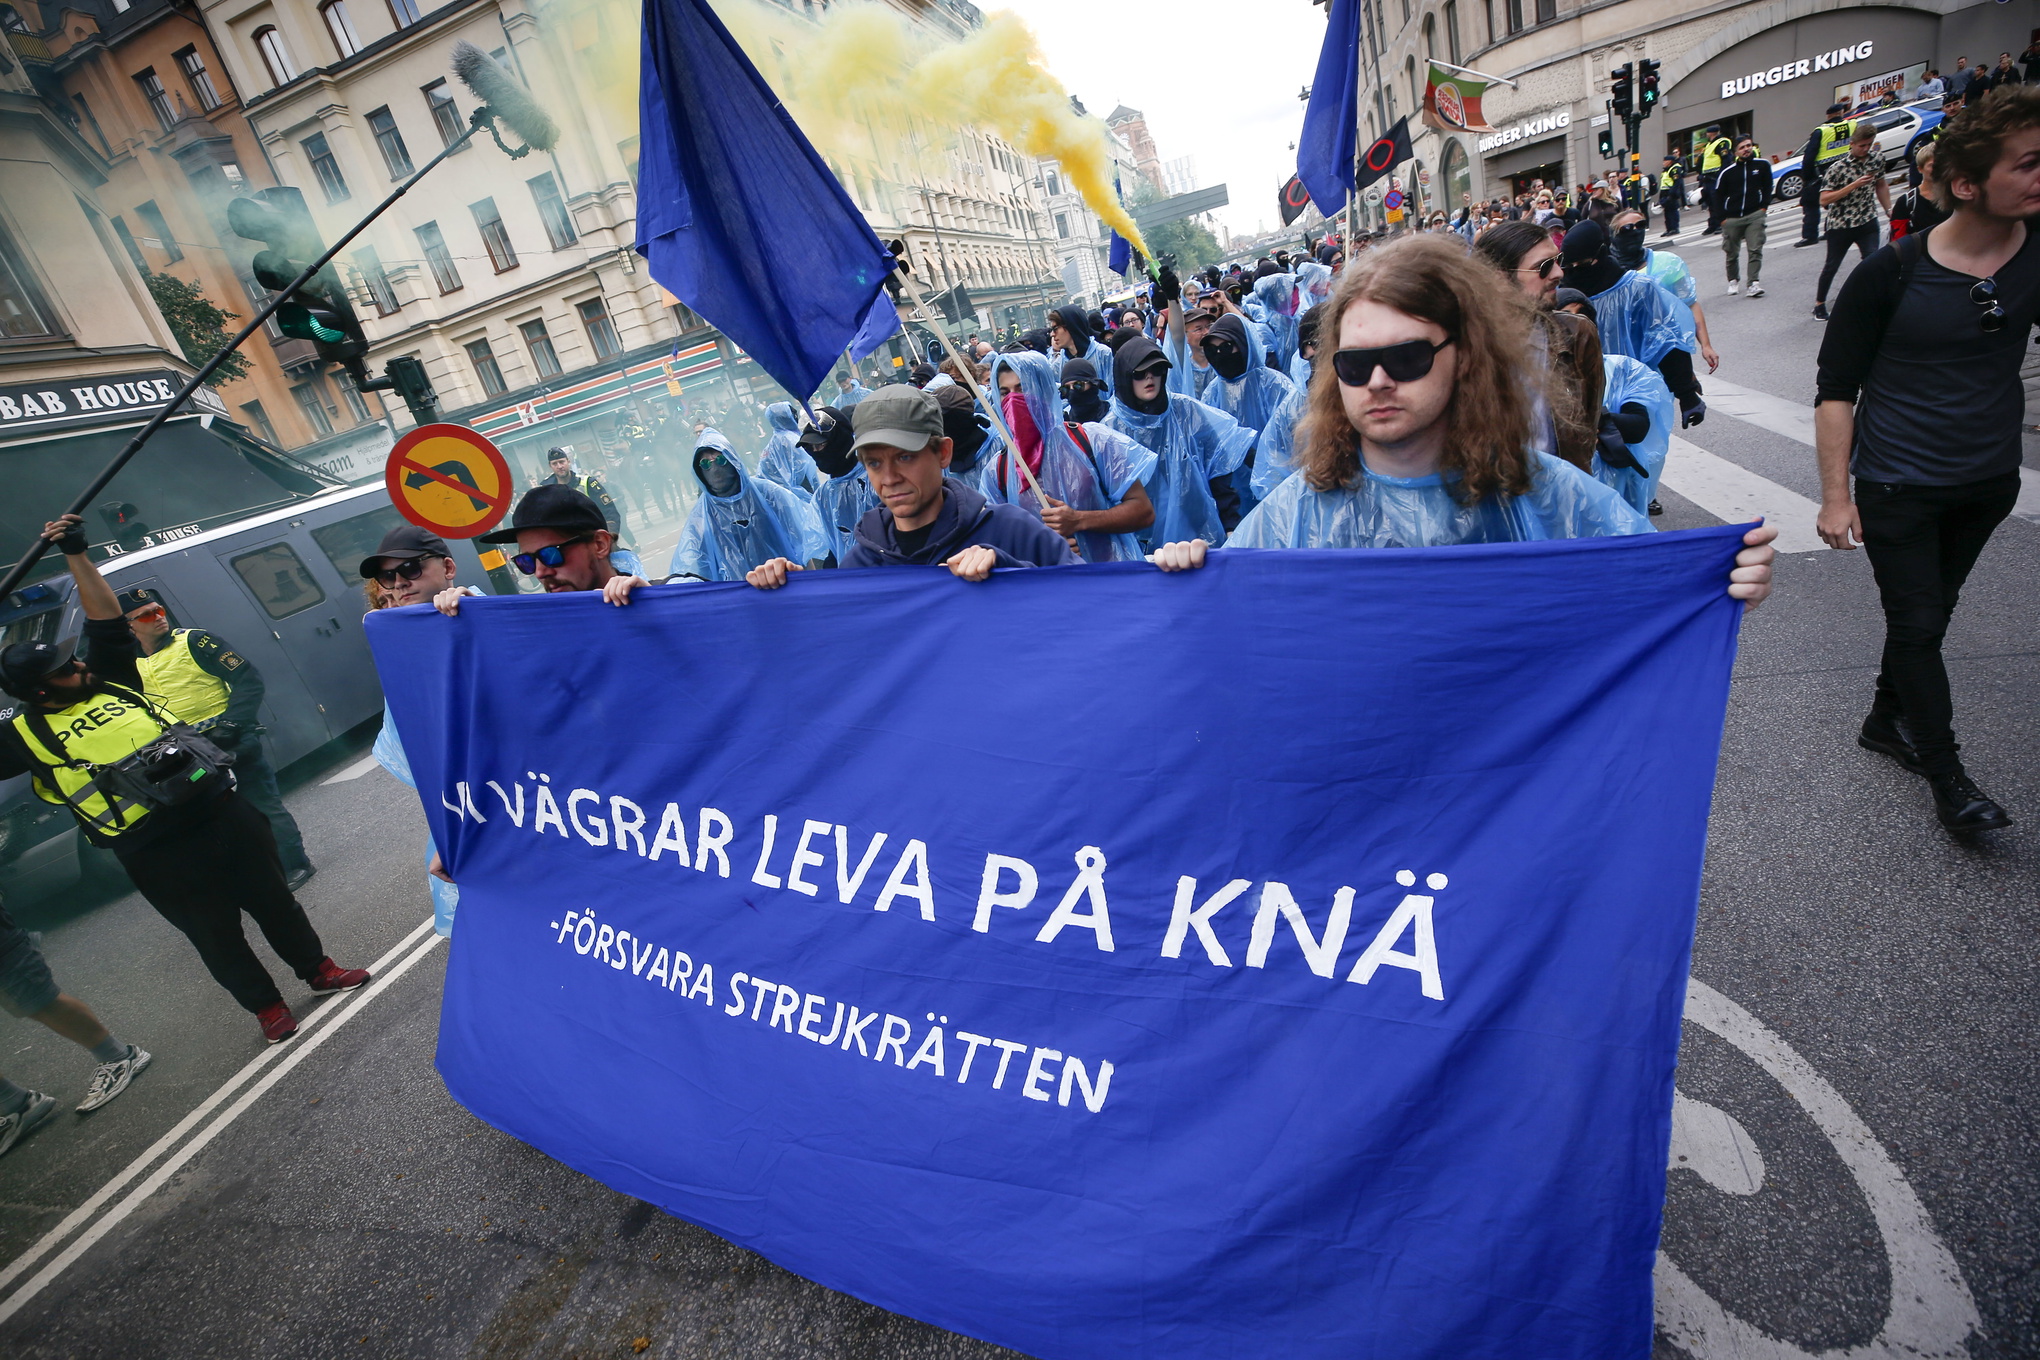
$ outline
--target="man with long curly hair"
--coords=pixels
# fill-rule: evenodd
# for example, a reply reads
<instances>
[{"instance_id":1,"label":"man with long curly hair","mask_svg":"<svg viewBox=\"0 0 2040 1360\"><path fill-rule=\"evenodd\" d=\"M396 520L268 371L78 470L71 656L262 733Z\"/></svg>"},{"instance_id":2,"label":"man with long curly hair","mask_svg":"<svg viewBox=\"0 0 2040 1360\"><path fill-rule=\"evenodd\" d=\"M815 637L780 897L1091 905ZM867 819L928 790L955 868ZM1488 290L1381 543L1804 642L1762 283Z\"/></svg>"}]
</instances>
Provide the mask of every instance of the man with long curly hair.
<instances>
[{"instance_id":1,"label":"man with long curly hair","mask_svg":"<svg viewBox=\"0 0 2040 1360\"><path fill-rule=\"evenodd\" d=\"M1417 547L1649 533L1649 520L1590 474L1532 447L1536 386L1545 380L1526 365L1532 316L1527 298L1455 243L1420 236L1371 253L1347 271L1328 303L1320 334L1337 339L1331 361L1336 381L1313 386L1298 434L1297 474L1283 482L1231 535L1229 546L1269 548ZM1731 595L1754 605L1769 595L1774 529L1759 526L1748 533L1727 587ZM1201 564L1206 549L1198 541L1164 546L1155 564L1171 571Z\"/></svg>"}]
</instances>

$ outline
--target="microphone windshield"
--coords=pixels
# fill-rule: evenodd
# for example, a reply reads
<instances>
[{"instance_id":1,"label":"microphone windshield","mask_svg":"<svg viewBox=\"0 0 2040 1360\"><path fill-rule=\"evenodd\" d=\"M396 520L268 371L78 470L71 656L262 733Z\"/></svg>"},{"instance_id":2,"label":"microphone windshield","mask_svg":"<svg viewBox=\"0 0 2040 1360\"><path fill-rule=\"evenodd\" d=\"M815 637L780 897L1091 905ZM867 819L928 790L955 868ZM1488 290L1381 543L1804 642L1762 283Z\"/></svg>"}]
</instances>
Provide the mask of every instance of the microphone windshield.
<instances>
[{"instance_id":1,"label":"microphone windshield","mask_svg":"<svg viewBox=\"0 0 2040 1360\"><path fill-rule=\"evenodd\" d=\"M507 126L529 146L541 151L551 151L558 142L558 126L509 72L476 46L463 40L455 45L452 61L455 74Z\"/></svg>"}]
</instances>

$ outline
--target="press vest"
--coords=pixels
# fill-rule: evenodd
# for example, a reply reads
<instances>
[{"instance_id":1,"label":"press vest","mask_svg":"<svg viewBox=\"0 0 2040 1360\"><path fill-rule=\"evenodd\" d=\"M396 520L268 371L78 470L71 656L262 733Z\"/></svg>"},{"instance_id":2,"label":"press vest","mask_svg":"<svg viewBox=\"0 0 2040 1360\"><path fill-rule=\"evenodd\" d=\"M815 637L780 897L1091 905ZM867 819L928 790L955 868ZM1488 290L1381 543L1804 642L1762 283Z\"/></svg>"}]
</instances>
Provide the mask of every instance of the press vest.
<instances>
[{"instance_id":1,"label":"press vest","mask_svg":"<svg viewBox=\"0 0 2040 1360\"><path fill-rule=\"evenodd\" d=\"M1733 149L1733 142L1725 137L1708 144L1703 151L1702 167L1703 173L1715 173L1721 169L1725 159Z\"/></svg>"},{"instance_id":2,"label":"press vest","mask_svg":"<svg viewBox=\"0 0 2040 1360\"><path fill-rule=\"evenodd\" d=\"M126 798L110 798L97 787L94 767L113 764L164 734L167 726L131 691L111 687L58 712L41 712L57 748L46 746L28 719L26 708L12 723L36 769L31 773L34 792L44 801L68 806L78 818L101 836L116 837L148 816L147 808Z\"/></svg>"},{"instance_id":3,"label":"press vest","mask_svg":"<svg viewBox=\"0 0 2040 1360\"><path fill-rule=\"evenodd\" d=\"M149 656L137 658L137 667L147 697L194 726L204 727L223 713L229 702L230 691L225 681L201 668L191 650L188 629L175 629L169 644Z\"/></svg>"}]
</instances>

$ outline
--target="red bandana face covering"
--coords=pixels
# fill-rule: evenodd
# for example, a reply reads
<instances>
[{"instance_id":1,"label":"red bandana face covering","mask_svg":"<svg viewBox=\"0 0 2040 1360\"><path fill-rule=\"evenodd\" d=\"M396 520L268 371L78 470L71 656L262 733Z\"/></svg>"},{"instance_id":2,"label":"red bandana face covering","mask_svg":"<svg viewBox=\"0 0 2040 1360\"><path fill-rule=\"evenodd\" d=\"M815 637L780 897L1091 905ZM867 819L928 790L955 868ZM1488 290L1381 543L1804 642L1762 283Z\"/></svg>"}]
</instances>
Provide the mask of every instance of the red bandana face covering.
<instances>
[{"instance_id":1,"label":"red bandana face covering","mask_svg":"<svg viewBox=\"0 0 2040 1360\"><path fill-rule=\"evenodd\" d=\"M1023 393L1016 391L1002 395L1001 403L1006 422L1029 469L1039 476L1042 462L1043 440Z\"/></svg>"}]
</instances>

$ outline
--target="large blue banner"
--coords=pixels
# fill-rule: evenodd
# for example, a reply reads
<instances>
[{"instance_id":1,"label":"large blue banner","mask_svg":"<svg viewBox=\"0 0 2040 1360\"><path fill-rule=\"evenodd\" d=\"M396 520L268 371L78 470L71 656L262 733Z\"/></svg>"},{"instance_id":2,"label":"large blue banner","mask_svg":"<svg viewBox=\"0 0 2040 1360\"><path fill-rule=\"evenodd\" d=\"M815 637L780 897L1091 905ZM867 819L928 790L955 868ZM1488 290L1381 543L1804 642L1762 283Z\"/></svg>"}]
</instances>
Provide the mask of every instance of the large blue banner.
<instances>
[{"instance_id":1,"label":"large blue banner","mask_svg":"<svg viewBox=\"0 0 2040 1360\"><path fill-rule=\"evenodd\" d=\"M972 585L930 569L809 572L770 594L739 584L646 589L624 610L588 595L466 600L456 620L420 607L374 616L369 631L438 844L461 886L437 1060L451 1093L481 1118L621 1191L659 1205L833 1289L1041 1357L1564 1357L1646 1357L1679 1019L1740 606L1723 593L1740 529L1415 552L1218 552L1204 570L1166 577L1141 563L1018 571Z\"/></svg>"}]
</instances>

